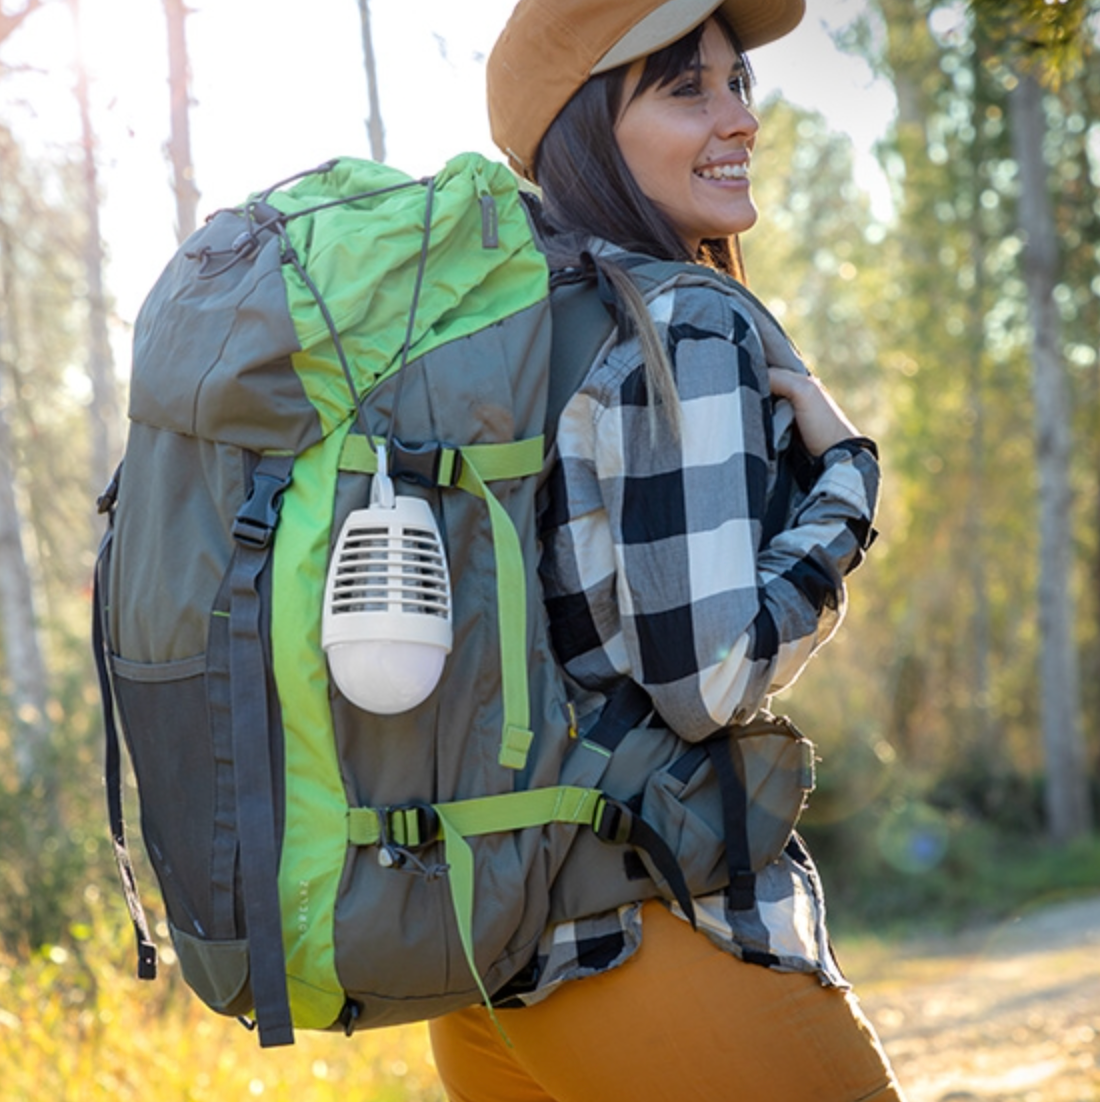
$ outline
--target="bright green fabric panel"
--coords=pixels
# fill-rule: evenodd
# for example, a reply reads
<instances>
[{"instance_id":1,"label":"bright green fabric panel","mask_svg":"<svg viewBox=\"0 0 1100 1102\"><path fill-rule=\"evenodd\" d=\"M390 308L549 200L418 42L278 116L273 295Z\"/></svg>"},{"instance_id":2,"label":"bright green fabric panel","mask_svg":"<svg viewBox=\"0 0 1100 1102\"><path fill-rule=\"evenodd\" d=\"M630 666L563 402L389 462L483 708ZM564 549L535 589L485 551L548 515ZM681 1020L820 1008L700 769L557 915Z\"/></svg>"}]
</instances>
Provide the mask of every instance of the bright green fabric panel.
<instances>
[{"instance_id":1,"label":"bright green fabric panel","mask_svg":"<svg viewBox=\"0 0 1100 1102\"><path fill-rule=\"evenodd\" d=\"M346 798L340 774L328 696L328 671L320 640L322 605L332 523L333 491L340 451L349 425L298 457L293 470L293 481L285 494L273 557L272 637L274 670L283 713L287 775L295 777L293 789L287 793L285 836L279 880L290 1002L296 1027L325 1029L337 1018L344 1005L344 993L335 968L334 923L335 903L346 855Z\"/></svg>"},{"instance_id":2,"label":"bright green fabric panel","mask_svg":"<svg viewBox=\"0 0 1100 1102\"><path fill-rule=\"evenodd\" d=\"M448 163L436 177L429 256L410 347L410 360L533 305L548 293L546 260L533 242L512 173L476 154L464 154ZM320 292L337 327L357 388L363 393L398 366L407 328L422 243L427 188L419 183L383 195L342 204L289 220L286 233ZM302 348L291 360L327 431L343 421L354 408L331 337L314 296L291 264L283 267L290 311ZM330 172L310 176L268 199L285 213L411 180L392 169L351 158L341 160ZM495 202L497 247L484 247L481 198L489 193Z\"/></svg>"}]
</instances>

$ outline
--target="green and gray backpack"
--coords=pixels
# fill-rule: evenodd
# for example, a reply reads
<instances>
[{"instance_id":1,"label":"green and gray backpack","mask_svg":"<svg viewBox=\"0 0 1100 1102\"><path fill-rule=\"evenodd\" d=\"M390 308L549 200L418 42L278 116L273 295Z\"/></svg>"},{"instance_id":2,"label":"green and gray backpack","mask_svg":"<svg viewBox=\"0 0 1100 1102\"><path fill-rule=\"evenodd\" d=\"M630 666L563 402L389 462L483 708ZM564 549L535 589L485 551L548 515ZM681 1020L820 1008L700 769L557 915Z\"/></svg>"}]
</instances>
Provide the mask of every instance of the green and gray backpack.
<instances>
[{"instance_id":1,"label":"green and gray backpack","mask_svg":"<svg viewBox=\"0 0 1100 1102\"><path fill-rule=\"evenodd\" d=\"M536 569L536 488L544 465L551 375L560 405L604 340L612 321L586 286L568 285L553 300L559 338L553 360L550 274L513 176L502 166L465 154L425 181L354 158L331 162L216 214L180 248L149 295L135 326L129 439L120 472L99 503L110 522L96 571L95 647L105 702L109 820L139 948L139 975L154 976L157 960L126 849L117 714L137 781L145 846L161 890L175 952L185 980L215 1011L256 1021L263 1046L291 1043L295 1028L353 1030L424 1019L498 996L530 962L547 923L654 895L675 896L690 915L692 895L737 881L742 887L786 845L811 784L812 747L782 720L725 733L703 752L654 723L644 692L612 699L596 727L579 738L551 650Z\"/></svg>"}]
</instances>

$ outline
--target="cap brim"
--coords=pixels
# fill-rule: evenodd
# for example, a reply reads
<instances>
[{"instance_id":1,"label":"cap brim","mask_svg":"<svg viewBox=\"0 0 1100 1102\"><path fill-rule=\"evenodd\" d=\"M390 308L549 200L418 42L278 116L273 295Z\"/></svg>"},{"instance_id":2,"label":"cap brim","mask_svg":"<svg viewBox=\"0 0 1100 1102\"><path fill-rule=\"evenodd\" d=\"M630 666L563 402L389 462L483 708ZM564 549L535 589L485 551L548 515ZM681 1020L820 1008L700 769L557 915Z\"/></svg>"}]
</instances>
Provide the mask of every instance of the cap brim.
<instances>
[{"instance_id":1,"label":"cap brim","mask_svg":"<svg viewBox=\"0 0 1100 1102\"><path fill-rule=\"evenodd\" d=\"M675 42L719 10L733 30L744 50L754 49L781 37L797 27L805 12L805 0L668 0L629 30L592 68L592 74L605 72L647 56Z\"/></svg>"}]
</instances>

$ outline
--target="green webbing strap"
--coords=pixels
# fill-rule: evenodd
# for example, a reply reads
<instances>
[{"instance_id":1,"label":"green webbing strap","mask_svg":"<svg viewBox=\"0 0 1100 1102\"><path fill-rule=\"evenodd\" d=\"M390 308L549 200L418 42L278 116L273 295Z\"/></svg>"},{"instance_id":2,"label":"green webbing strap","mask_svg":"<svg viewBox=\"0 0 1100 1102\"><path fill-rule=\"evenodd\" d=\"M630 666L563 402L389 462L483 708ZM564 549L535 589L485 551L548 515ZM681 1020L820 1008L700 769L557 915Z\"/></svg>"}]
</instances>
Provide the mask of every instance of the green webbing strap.
<instances>
[{"instance_id":1,"label":"green webbing strap","mask_svg":"<svg viewBox=\"0 0 1100 1102\"><path fill-rule=\"evenodd\" d=\"M527 588L522 549L518 535L505 509L490 491L474 463L466 460L466 451L459 475L459 487L483 500L488 507L496 564L496 583L498 630L501 671L503 717L501 746L498 761L503 767L520 770L525 767L533 735L530 729L530 709L527 670Z\"/></svg>"},{"instance_id":2,"label":"green webbing strap","mask_svg":"<svg viewBox=\"0 0 1100 1102\"><path fill-rule=\"evenodd\" d=\"M544 437L540 435L526 439L504 443L473 445L462 446L459 450L465 463L474 465L485 482L527 477L541 473L544 456Z\"/></svg>"},{"instance_id":3,"label":"green webbing strap","mask_svg":"<svg viewBox=\"0 0 1100 1102\"><path fill-rule=\"evenodd\" d=\"M696 923L692 898L682 870L667 843L639 814L599 790L574 786L556 786L437 804L420 803L379 810L363 807L348 809L348 842L356 847L379 843L391 849L417 848L442 838L444 845L444 862L449 875L452 904L465 958L491 1016L496 1023L489 997L477 969L473 951L474 858L466 838L558 823L590 826L599 838L608 843L630 845L647 853L694 927ZM506 1033L496 1025L507 1042Z\"/></svg>"},{"instance_id":4,"label":"green webbing strap","mask_svg":"<svg viewBox=\"0 0 1100 1102\"><path fill-rule=\"evenodd\" d=\"M446 486L460 485L461 480L455 477L455 470L460 466L459 459L474 465L485 482L490 482L531 476L541 473L545 440L541 435L522 440L456 447L440 445L438 477L439 485ZM339 463L340 469L347 472L373 474L377 472L377 454L374 445L359 433L349 433L345 439Z\"/></svg>"},{"instance_id":5,"label":"green webbing strap","mask_svg":"<svg viewBox=\"0 0 1100 1102\"><path fill-rule=\"evenodd\" d=\"M491 482L533 476L542 470L544 439L541 435L518 441L458 446L440 446L437 479L440 486L455 486L487 503L496 563L497 616L500 645L503 717L499 763L508 769L523 770L532 740L526 657L527 653L526 576L521 543L510 517L487 485ZM340 469L371 474L378 470L375 446L361 434L349 434L342 449Z\"/></svg>"},{"instance_id":6,"label":"green webbing strap","mask_svg":"<svg viewBox=\"0 0 1100 1102\"><path fill-rule=\"evenodd\" d=\"M487 1009L499 1031L500 1026L495 1017L490 996L481 978L474 954L472 926L473 922L474 864L472 849L460 830L450 819L446 813L437 809L444 843L444 859L449 868L449 881L453 908L465 959Z\"/></svg>"},{"instance_id":7,"label":"green webbing strap","mask_svg":"<svg viewBox=\"0 0 1100 1102\"><path fill-rule=\"evenodd\" d=\"M375 449L376 444L363 435L355 433L348 433L342 446L339 464L339 470L354 473L373 474L377 473L377 453Z\"/></svg>"},{"instance_id":8,"label":"green webbing strap","mask_svg":"<svg viewBox=\"0 0 1100 1102\"><path fill-rule=\"evenodd\" d=\"M550 787L463 800L431 806L437 814L445 814L451 826L465 838L556 823L594 825L599 821L603 796L599 790L572 786ZM386 836L399 846L416 847L432 841L439 836L438 830L433 837L422 837L419 824L422 820L416 807L385 810L388 817ZM378 810L367 807L356 807L348 810L348 840L350 845L363 846L379 843L383 837Z\"/></svg>"}]
</instances>

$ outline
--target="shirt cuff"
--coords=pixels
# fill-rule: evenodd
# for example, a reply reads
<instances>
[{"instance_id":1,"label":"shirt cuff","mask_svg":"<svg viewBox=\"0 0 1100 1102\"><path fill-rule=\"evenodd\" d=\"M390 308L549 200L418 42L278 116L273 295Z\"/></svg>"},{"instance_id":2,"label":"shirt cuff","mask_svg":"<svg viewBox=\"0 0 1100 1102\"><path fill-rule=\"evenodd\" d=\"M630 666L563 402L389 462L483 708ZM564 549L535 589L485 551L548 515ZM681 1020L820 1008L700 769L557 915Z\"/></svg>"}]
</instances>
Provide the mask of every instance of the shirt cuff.
<instances>
[{"instance_id":1,"label":"shirt cuff","mask_svg":"<svg viewBox=\"0 0 1100 1102\"><path fill-rule=\"evenodd\" d=\"M818 458L822 461L832 452L839 450L853 456L857 455L860 451L868 451L876 460L880 459L877 445L874 440L864 436L858 436L842 440L828 449Z\"/></svg>"}]
</instances>

